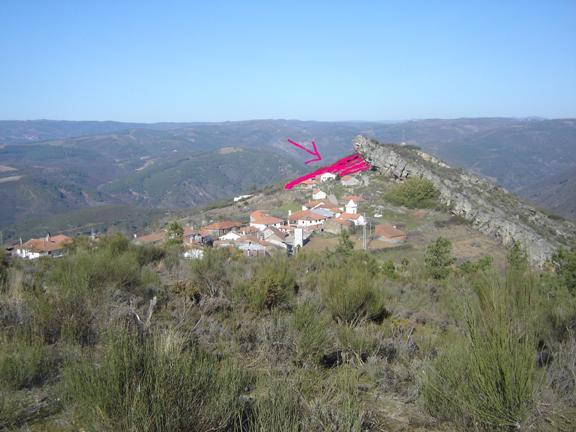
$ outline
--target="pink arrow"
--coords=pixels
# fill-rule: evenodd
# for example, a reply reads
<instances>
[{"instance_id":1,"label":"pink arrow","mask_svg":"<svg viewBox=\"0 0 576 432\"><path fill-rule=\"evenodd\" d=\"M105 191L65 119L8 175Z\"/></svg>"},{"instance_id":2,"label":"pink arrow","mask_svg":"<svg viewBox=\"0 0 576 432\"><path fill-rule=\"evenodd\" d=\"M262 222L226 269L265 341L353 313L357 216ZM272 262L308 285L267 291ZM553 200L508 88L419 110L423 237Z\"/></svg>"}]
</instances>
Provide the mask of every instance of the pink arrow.
<instances>
[{"instance_id":1,"label":"pink arrow","mask_svg":"<svg viewBox=\"0 0 576 432\"><path fill-rule=\"evenodd\" d=\"M317 148L316 144L314 140L313 139L312 144L314 151L312 151L308 149L302 145L288 138L288 142L297 147L316 157L315 159L312 159L305 162L305 164L309 164L309 163L322 160L322 158Z\"/></svg>"}]
</instances>

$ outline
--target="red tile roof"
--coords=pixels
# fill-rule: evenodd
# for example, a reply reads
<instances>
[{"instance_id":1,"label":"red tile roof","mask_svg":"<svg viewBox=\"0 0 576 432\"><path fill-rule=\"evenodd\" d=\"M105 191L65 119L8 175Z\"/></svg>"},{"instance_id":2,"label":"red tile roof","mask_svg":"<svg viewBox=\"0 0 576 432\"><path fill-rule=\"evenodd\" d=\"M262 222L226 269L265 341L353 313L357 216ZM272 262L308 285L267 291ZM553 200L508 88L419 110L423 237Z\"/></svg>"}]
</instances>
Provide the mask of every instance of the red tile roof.
<instances>
[{"instance_id":1,"label":"red tile roof","mask_svg":"<svg viewBox=\"0 0 576 432\"><path fill-rule=\"evenodd\" d=\"M327 218L308 210L304 210L302 211L296 212L289 216L289 220L294 222L295 221L302 220L315 221L324 220Z\"/></svg>"},{"instance_id":2,"label":"red tile roof","mask_svg":"<svg viewBox=\"0 0 576 432\"><path fill-rule=\"evenodd\" d=\"M361 215L359 214L346 213L342 213L340 217L343 219L348 219L355 220L359 219Z\"/></svg>"},{"instance_id":3,"label":"red tile roof","mask_svg":"<svg viewBox=\"0 0 576 432\"><path fill-rule=\"evenodd\" d=\"M72 242L72 238L65 235L57 235L47 238L43 238L31 239L21 245L16 247L18 249L31 250L31 251L40 253L51 252L63 249L65 245Z\"/></svg>"},{"instance_id":4,"label":"red tile roof","mask_svg":"<svg viewBox=\"0 0 576 432\"><path fill-rule=\"evenodd\" d=\"M257 227L249 226L241 226L243 227L239 227L236 231L242 234L253 234L259 232L259 230Z\"/></svg>"},{"instance_id":5,"label":"red tile roof","mask_svg":"<svg viewBox=\"0 0 576 432\"><path fill-rule=\"evenodd\" d=\"M202 227L206 230L223 230L237 228L243 225L240 222L227 220L229 221L223 221L215 222L204 227Z\"/></svg>"},{"instance_id":6,"label":"red tile roof","mask_svg":"<svg viewBox=\"0 0 576 432\"><path fill-rule=\"evenodd\" d=\"M266 225L272 225L284 222L282 219L272 216L268 215L268 214L261 211L255 211L250 214L250 219L251 223Z\"/></svg>"},{"instance_id":7,"label":"red tile roof","mask_svg":"<svg viewBox=\"0 0 576 432\"><path fill-rule=\"evenodd\" d=\"M377 237L384 237L392 239L395 238L399 239L407 237L404 231L398 229L390 224L379 224L375 226L375 233Z\"/></svg>"}]
</instances>

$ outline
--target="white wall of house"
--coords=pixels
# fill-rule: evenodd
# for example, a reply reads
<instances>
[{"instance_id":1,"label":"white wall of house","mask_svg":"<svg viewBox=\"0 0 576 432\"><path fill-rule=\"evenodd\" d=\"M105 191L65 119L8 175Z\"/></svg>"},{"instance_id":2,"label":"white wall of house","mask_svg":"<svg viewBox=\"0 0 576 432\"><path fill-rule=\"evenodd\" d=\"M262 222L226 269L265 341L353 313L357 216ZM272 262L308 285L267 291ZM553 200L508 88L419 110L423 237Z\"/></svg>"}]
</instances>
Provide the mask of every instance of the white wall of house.
<instances>
[{"instance_id":1,"label":"white wall of house","mask_svg":"<svg viewBox=\"0 0 576 432\"><path fill-rule=\"evenodd\" d=\"M360 214L359 218L353 220L354 225L359 226L361 226L366 225L366 221L364 217L361 215Z\"/></svg>"},{"instance_id":2,"label":"white wall of house","mask_svg":"<svg viewBox=\"0 0 576 432\"><path fill-rule=\"evenodd\" d=\"M188 250L183 254L184 258L191 259L199 259L203 258L204 254L204 251L200 249L192 249Z\"/></svg>"},{"instance_id":3,"label":"white wall of house","mask_svg":"<svg viewBox=\"0 0 576 432\"><path fill-rule=\"evenodd\" d=\"M21 258L26 259L36 259L47 255L47 253L42 253L36 252L26 249L18 249L17 247L16 251L16 255Z\"/></svg>"},{"instance_id":4,"label":"white wall of house","mask_svg":"<svg viewBox=\"0 0 576 432\"><path fill-rule=\"evenodd\" d=\"M235 232L231 231L219 237L219 240L237 240L242 237L241 235Z\"/></svg>"},{"instance_id":5,"label":"white wall of house","mask_svg":"<svg viewBox=\"0 0 576 432\"><path fill-rule=\"evenodd\" d=\"M322 220L313 220L315 221L310 220L306 220L298 219L296 225L299 227L308 227L322 225L324 221Z\"/></svg>"},{"instance_id":6,"label":"white wall of house","mask_svg":"<svg viewBox=\"0 0 576 432\"><path fill-rule=\"evenodd\" d=\"M324 192L320 190L316 191L318 192L313 193L312 198L312 199L317 200L319 200L327 198L327 194Z\"/></svg>"},{"instance_id":7,"label":"white wall of house","mask_svg":"<svg viewBox=\"0 0 576 432\"><path fill-rule=\"evenodd\" d=\"M345 212L351 214L357 214L357 204L352 200L351 200L346 204L345 208Z\"/></svg>"},{"instance_id":8,"label":"white wall of house","mask_svg":"<svg viewBox=\"0 0 576 432\"><path fill-rule=\"evenodd\" d=\"M336 177L336 175L332 173L327 172L320 175L320 179L322 182L335 179Z\"/></svg>"}]
</instances>

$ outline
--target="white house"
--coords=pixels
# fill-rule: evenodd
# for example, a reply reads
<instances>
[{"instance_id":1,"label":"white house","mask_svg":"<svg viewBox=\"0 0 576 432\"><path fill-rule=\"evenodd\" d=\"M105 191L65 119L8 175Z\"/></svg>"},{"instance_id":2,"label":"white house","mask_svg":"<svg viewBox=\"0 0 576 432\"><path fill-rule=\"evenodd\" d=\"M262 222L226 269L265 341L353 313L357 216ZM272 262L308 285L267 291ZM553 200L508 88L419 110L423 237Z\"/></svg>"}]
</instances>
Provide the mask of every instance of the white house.
<instances>
[{"instance_id":1,"label":"white house","mask_svg":"<svg viewBox=\"0 0 576 432\"><path fill-rule=\"evenodd\" d=\"M24 243L19 244L15 249L16 251L16 255L25 259L36 259L44 256L59 257L63 255L65 246L72 242L72 238L65 235L58 235L51 237L49 233L45 238L31 239Z\"/></svg>"},{"instance_id":2,"label":"white house","mask_svg":"<svg viewBox=\"0 0 576 432\"><path fill-rule=\"evenodd\" d=\"M261 240L265 241L279 247L286 249L289 247L286 243L286 238L288 234L279 230L279 229L272 227L268 227L260 232L258 236Z\"/></svg>"},{"instance_id":3,"label":"white house","mask_svg":"<svg viewBox=\"0 0 576 432\"><path fill-rule=\"evenodd\" d=\"M237 232L233 231L231 231L219 237L219 240L230 240L235 241L241 238L243 236Z\"/></svg>"},{"instance_id":4,"label":"white house","mask_svg":"<svg viewBox=\"0 0 576 432\"><path fill-rule=\"evenodd\" d=\"M253 196L252 194L247 194L249 195L243 195L237 196L233 198L233 201L236 202L247 199Z\"/></svg>"},{"instance_id":5,"label":"white house","mask_svg":"<svg viewBox=\"0 0 576 432\"><path fill-rule=\"evenodd\" d=\"M327 194L321 190L320 189L316 189L313 191L312 198L314 200L322 200L326 198L327 198Z\"/></svg>"},{"instance_id":6,"label":"white house","mask_svg":"<svg viewBox=\"0 0 576 432\"><path fill-rule=\"evenodd\" d=\"M307 228L310 227L314 228L322 225L327 218L327 217L314 212L310 210L303 210L290 215L289 222L297 227Z\"/></svg>"},{"instance_id":7,"label":"white house","mask_svg":"<svg viewBox=\"0 0 576 432\"><path fill-rule=\"evenodd\" d=\"M340 181L343 186L355 186L360 184L361 182L355 177L348 175L344 175L346 176L341 177Z\"/></svg>"},{"instance_id":8,"label":"white house","mask_svg":"<svg viewBox=\"0 0 576 432\"><path fill-rule=\"evenodd\" d=\"M350 200L345 206L345 212L351 214L356 214L358 205L352 200Z\"/></svg>"},{"instance_id":9,"label":"white house","mask_svg":"<svg viewBox=\"0 0 576 432\"><path fill-rule=\"evenodd\" d=\"M323 182L336 179L337 176L335 174L328 172L327 172L320 175L320 181Z\"/></svg>"},{"instance_id":10,"label":"white house","mask_svg":"<svg viewBox=\"0 0 576 432\"><path fill-rule=\"evenodd\" d=\"M366 225L366 221L363 215L355 213L354 214L345 212L340 215L340 218L344 220L348 220L352 222L355 226L361 226Z\"/></svg>"},{"instance_id":11,"label":"white house","mask_svg":"<svg viewBox=\"0 0 576 432\"><path fill-rule=\"evenodd\" d=\"M271 216L261 211L255 211L250 214L250 226L258 228L259 230L263 230L268 227L272 227L279 228L284 224L284 220L276 217Z\"/></svg>"}]
</instances>

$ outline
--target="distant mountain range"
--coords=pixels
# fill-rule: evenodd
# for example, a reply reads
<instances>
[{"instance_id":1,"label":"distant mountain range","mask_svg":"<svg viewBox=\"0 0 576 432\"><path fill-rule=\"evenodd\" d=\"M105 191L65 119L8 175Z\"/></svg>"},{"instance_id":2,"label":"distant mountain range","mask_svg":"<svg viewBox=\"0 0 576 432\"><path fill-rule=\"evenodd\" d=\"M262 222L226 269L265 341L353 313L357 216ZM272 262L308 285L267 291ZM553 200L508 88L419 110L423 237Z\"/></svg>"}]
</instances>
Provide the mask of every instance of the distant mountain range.
<instances>
[{"instance_id":1,"label":"distant mountain range","mask_svg":"<svg viewBox=\"0 0 576 432\"><path fill-rule=\"evenodd\" d=\"M6 228L25 218L48 218L78 209L105 206L137 206L142 208L177 209L199 205L237 194L251 188L287 179L309 168L303 164L308 155L287 143L288 138L305 143L315 138L325 163L352 152L352 138L360 133L385 142L414 144L450 163L492 178L503 186L565 216L575 216L576 200L567 201L573 196L576 167L576 119L551 120L537 119L480 118L445 120L418 120L396 123L360 122L322 122L287 120L262 120L214 123L165 123L149 124L110 122L32 121L0 121L0 228L16 235L18 230ZM548 188L555 190L553 203ZM569 179L563 183L559 176Z\"/></svg>"}]
</instances>

